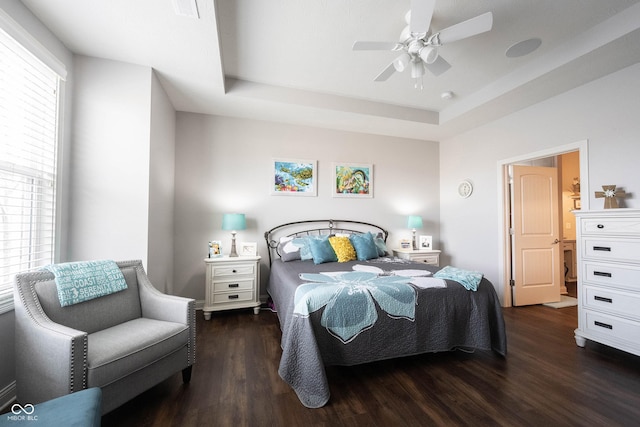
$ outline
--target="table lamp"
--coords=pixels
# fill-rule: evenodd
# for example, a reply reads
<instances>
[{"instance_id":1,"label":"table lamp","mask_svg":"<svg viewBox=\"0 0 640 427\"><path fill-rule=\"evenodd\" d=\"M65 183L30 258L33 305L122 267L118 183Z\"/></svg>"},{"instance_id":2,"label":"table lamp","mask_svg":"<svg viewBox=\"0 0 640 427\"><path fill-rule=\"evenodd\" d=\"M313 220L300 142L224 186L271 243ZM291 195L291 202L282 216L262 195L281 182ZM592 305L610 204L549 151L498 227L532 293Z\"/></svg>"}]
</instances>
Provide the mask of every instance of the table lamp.
<instances>
[{"instance_id":1,"label":"table lamp","mask_svg":"<svg viewBox=\"0 0 640 427\"><path fill-rule=\"evenodd\" d=\"M244 214L234 213L224 214L222 222L222 230L231 230L232 240L231 251L229 255L231 257L238 257L236 250L236 234L237 230L242 230L246 229L246 220Z\"/></svg>"},{"instance_id":2,"label":"table lamp","mask_svg":"<svg viewBox=\"0 0 640 427\"><path fill-rule=\"evenodd\" d=\"M410 215L408 218L408 228L412 229L413 236L412 241L412 248L413 250L417 250L416 234L416 229L424 227L423 226L422 219L420 216Z\"/></svg>"}]
</instances>

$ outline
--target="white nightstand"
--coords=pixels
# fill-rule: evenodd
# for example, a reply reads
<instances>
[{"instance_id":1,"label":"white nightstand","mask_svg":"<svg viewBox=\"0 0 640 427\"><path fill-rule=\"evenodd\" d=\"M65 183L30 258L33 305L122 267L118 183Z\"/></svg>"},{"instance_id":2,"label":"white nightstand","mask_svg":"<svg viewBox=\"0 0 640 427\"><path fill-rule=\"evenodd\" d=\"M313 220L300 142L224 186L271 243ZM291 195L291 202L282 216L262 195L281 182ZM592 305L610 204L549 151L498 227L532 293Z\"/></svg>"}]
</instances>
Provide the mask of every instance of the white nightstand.
<instances>
[{"instance_id":1,"label":"white nightstand","mask_svg":"<svg viewBox=\"0 0 640 427\"><path fill-rule=\"evenodd\" d=\"M225 256L213 258L205 258L206 270L206 295L203 309L205 320L210 320L213 311L253 307L255 315L259 314L260 306L259 296L260 272L259 264L261 256L247 256L231 257Z\"/></svg>"},{"instance_id":2,"label":"white nightstand","mask_svg":"<svg viewBox=\"0 0 640 427\"><path fill-rule=\"evenodd\" d=\"M408 249L398 248L393 250L393 255L399 258L410 260L416 262L422 262L431 265L435 266L439 266L439 258L441 251L439 250L432 250L420 249L416 250Z\"/></svg>"}]
</instances>

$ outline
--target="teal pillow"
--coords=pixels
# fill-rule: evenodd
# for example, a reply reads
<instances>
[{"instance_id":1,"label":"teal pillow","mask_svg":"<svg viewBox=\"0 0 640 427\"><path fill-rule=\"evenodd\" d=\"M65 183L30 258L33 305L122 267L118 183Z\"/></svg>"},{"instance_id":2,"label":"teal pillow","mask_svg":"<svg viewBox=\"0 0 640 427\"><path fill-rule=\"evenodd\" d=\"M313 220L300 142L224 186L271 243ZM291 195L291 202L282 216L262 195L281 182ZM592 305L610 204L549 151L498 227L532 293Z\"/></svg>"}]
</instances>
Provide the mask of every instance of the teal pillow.
<instances>
[{"instance_id":1,"label":"teal pillow","mask_svg":"<svg viewBox=\"0 0 640 427\"><path fill-rule=\"evenodd\" d=\"M365 260L377 258L379 255L377 247L375 243L373 235L369 232L365 234L351 234L349 238L352 244L356 251L356 256L359 261L365 261Z\"/></svg>"},{"instance_id":2,"label":"teal pillow","mask_svg":"<svg viewBox=\"0 0 640 427\"><path fill-rule=\"evenodd\" d=\"M324 236L320 238L309 239L309 246L313 259L314 264L320 264L330 262L337 262L338 260L337 256L335 252L328 239L328 236Z\"/></svg>"},{"instance_id":3,"label":"teal pillow","mask_svg":"<svg viewBox=\"0 0 640 427\"><path fill-rule=\"evenodd\" d=\"M388 255L388 250L385 242L383 238L379 235L374 239L378 252L378 254L380 257Z\"/></svg>"}]
</instances>

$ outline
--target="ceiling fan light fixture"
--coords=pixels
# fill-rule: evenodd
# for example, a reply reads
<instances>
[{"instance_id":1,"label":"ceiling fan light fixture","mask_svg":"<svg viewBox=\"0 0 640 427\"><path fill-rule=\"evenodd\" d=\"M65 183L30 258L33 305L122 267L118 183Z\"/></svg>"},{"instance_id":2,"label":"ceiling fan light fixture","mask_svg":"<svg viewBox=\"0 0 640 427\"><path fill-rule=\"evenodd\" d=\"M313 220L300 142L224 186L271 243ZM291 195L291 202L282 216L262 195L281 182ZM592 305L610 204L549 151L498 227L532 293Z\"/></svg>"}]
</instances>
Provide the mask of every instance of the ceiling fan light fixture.
<instances>
[{"instance_id":1,"label":"ceiling fan light fixture","mask_svg":"<svg viewBox=\"0 0 640 427\"><path fill-rule=\"evenodd\" d=\"M419 52L419 56L425 63L430 64L434 63L438 56L438 52L436 48L432 46L424 46Z\"/></svg>"},{"instance_id":2,"label":"ceiling fan light fixture","mask_svg":"<svg viewBox=\"0 0 640 427\"><path fill-rule=\"evenodd\" d=\"M397 72L401 72L405 70L409 64L409 63L411 59L408 53L404 52L394 60L392 64L394 68Z\"/></svg>"},{"instance_id":3,"label":"ceiling fan light fixture","mask_svg":"<svg viewBox=\"0 0 640 427\"><path fill-rule=\"evenodd\" d=\"M416 79L421 77L425 74L425 69L422 61L411 61L411 77Z\"/></svg>"}]
</instances>

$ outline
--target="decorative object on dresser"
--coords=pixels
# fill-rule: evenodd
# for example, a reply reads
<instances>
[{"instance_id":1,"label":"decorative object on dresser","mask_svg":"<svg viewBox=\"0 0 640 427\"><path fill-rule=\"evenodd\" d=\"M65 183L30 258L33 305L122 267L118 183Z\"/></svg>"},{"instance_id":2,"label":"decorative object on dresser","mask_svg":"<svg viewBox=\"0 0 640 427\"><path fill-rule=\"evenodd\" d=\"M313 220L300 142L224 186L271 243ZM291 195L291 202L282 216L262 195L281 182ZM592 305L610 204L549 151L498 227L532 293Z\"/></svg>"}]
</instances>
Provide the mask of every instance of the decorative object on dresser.
<instances>
[{"instance_id":1,"label":"decorative object on dresser","mask_svg":"<svg viewBox=\"0 0 640 427\"><path fill-rule=\"evenodd\" d=\"M205 320L210 320L212 311L246 308L252 307L256 316L259 312L260 301L259 296L260 271L259 266L261 256L249 256L235 257L225 256L216 258L205 258L206 272L206 294L203 310Z\"/></svg>"},{"instance_id":2,"label":"decorative object on dresser","mask_svg":"<svg viewBox=\"0 0 640 427\"><path fill-rule=\"evenodd\" d=\"M414 215L410 215L408 218L408 228L412 229L412 246L413 250L419 249L417 248L416 237L416 230L423 227L422 217Z\"/></svg>"},{"instance_id":3,"label":"decorative object on dresser","mask_svg":"<svg viewBox=\"0 0 640 427\"><path fill-rule=\"evenodd\" d=\"M588 339L620 349L636 355L640 355L640 313L637 308L640 304L640 209L614 209L616 210L574 211L577 219L578 275L578 328L574 331L577 346L584 347Z\"/></svg>"},{"instance_id":4,"label":"decorative object on dresser","mask_svg":"<svg viewBox=\"0 0 640 427\"><path fill-rule=\"evenodd\" d=\"M428 249L428 250L432 249L432 236L421 235L420 237L419 235L419 242L418 249Z\"/></svg>"},{"instance_id":5,"label":"decorative object on dresser","mask_svg":"<svg viewBox=\"0 0 640 427\"><path fill-rule=\"evenodd\" d=\"M230 230L232 235L232 240L231 249L229 257L237 257L238 255L236 249L236 236L237 230L242 230L246 229L246 220L244 214L234 213L229 214L223 214L222 229L225 230Z\"/></svg>"},{"instance_id":6,"label":"decorative object on dresser","mask_svg":"<svg viewBox=\"0 0 640 427\"><path fill-rule=\"evenodd\" d=\"M240 256L256 256L257 254L257 243L255 242L242 242L240 245Z\"/></svg>"},{"instance_id":7,"label":"decorative object on dresser","mask_svg":"<svg viewBox=\"0 0 640 427\"><path fill-rule=\"evenodd\" d=\"M212 240L214 241L209 241L209 258L219 257L222 256L222 242L218 240Z\"/></svg>"},{"instance_id":8,"label":"decorative object on dresser","mask_svg":"<svg viewBox=\"0 0 640 427\"><path fill-rule=\"evenodd\" d=\"M604 209L612 209L619 208L619 205L617 199L626 197L627 194L624 190L616 189L616 185L602 185L603 191L595 191L595 198L604 198Z\"/></svg>"},{"instance_id":9,"label":"decorative object on dresser","mask_svg":"<svg viewBox=\"0 0 640 427\"><path fill-rule=\"evenodd\" d=\"M393 255L399 258L409 260L415 262L423 263L434 266L439 266L439 257L441 252L440 250L426 249L416 249L418 250L399 248L395 248L397 249L393 249Z\"/></svg>"}]
</instances>

